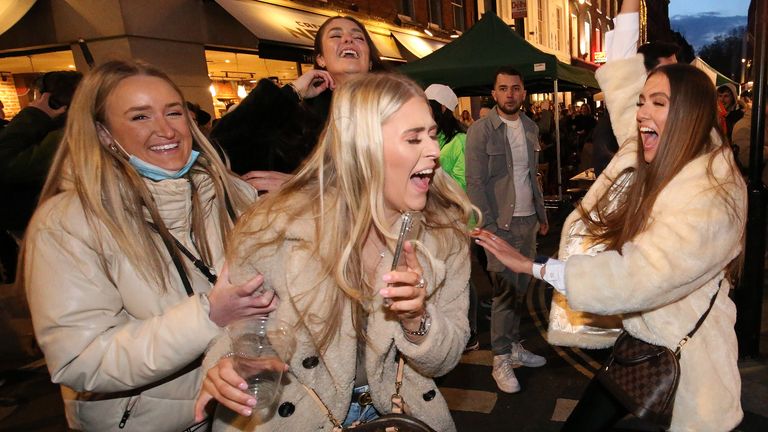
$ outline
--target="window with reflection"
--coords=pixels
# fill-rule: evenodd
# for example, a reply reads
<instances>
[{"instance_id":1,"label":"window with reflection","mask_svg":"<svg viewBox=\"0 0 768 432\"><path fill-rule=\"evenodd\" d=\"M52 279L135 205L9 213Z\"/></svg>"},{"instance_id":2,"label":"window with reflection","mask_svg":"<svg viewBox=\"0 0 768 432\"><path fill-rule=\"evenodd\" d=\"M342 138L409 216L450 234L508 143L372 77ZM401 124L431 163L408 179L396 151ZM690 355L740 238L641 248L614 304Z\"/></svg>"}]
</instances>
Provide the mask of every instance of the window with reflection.
<instances>
[{"instance_id":1,"label":"window with reflection","mask_svg":"<svg viewBox=\"0 0 768 432\"><path fill-rule=\"evenodd\" d=\"M451 6L453 14L453 28L462 32L465 28L465 22L464 18L465 14L464 7L464 0L451 0Z\"/></svg>"},{"instance_id":2,"label":"window with reflection","mask_svg":"<svg viewBox=\"0 0 768 432\"><path fill-rule=\"evenodd\" d=\"M443 27L442 13L441 8L441 0L428 0L429 22L433 23L441 27Z\"/></svg>"}]
</instances>

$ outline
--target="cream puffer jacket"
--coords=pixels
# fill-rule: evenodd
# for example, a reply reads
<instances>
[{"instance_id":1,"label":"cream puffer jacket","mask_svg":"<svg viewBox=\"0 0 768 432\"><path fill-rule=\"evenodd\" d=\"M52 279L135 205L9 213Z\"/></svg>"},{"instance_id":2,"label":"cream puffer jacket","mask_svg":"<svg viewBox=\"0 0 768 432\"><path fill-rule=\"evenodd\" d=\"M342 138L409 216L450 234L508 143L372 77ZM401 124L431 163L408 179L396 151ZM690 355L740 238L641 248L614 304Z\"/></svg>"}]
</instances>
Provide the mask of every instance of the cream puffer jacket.
<instances>
[{"instance_id":1,"label":"cream puffer jacket","mask_svg":"<svg viewBox=\"0 0 768 432\"><path fill-rule=\"evenodd\" d=\"M101 230L101 244L89 225L75 190L68 190L44 202L36 213L27 231L25 276L27 293L37 340L44 353L53 382L61 384L66 414L70 428L89 431L117 430L123 420L123 431L181 431L194 423L193 405L200 383L200 358L212 339L220 333L219 327L210 320L207 300L201 295L188 296L169 256L166 261L171 287L166 293L142 279L114 242L105 228ZM196 251L191 242L191 184L185 179L157 182L146 180L164 222L172 234L191 251ZM218 213L212 180L205 175L195 174L192 179L197 185L212 254L218 265L223 261L223 242L218 233ZM212 285L193 265L186 265L187 273L195 293L207 293ZM255 192L243 182L242 189L255 199ZM157 236L160 250L166 250Z\"/></svg>"},{"instance_id":2,"label":"cream puffer jacket","mask_svg":"<svg viewBox=\"0 0 768 432\"><path fill-rule=\"evenodd\" d=\"M397 319L386 311L378 294L374 300L374 311L368 316L367 333L371 343L365 351L365 366L374 405L380 413L390 412L397 366L396 351L400 351L406 359L401 395L414 414L440 432L454 431L455 427L446 402L432 378L443 375L452 370L458 362L469 335L467 316L469 268L468 241L456 238L447 246L439 247L435 239L427 229L420 239L433 256L433 265L429 265L423 252L418 252L427 285L427 307L432 323L428 334L420 346L406 340ZM340 331L323 354L318 353L305 326L296 330L297 348L289 362L290 372L277 404L277 412L266 423L258 424L258 419L238 415L220 406L216 412L213 431L331 431L332 425L322 409L301 384L307 385L315 390L337 420L343 421L348 411L355 379L357 340L351 319L351 310L348 304L343 311ZM323 297L331 290L340 290L332 279L321 277L318 260L309 251L316 240L314 222L309 219L288 223L283 216L271 222L269 230L258 238L249 238L238 245L238 258L230 262L231 280L236 283L250 279L257 271L265 274L265 287L275 290L282 301L272 316L294 325L299 318L295 308L306 309L316 317L313 333L322 327ZM276 234L276 229L287 228L287 240L275 247L265 247L252 254L250 244ZM229 340L223 336L207 354L203 365L206 370L231 349ZM381 277L391 269L392 253L385 251L375 271L376 291L385 287ZM264 221L251 221L250 227L256 227Z\"/></svg>"},{"instance_id":3,"label":"cream puffer jacket","mask_svg":"<svg viewBox=\"0 0 768 432\"><path fill-rule=\"evenodd\" d=\"M700 329L682 349L680 382L675 401L671 431L727 431L738 425L743 415L740 403L741 382L737 364L738 349L735 331L736 307L727 295L731 287L724 277L724 268L741 252L747 205L746 187L740 175L732 170L734 163L732 153L728 151L715 157L711 168L721 187L715 186L706 174L711 154L703 155L687 164L660 193L652 209L648 229L623 246L621 253L611 251L594 255L572 255L568 257L565 276L568 303L575 310L605 315L621 315L623 327L632 335L642 340L675 349L679 341L690 331L707 308L713 295L718 295L715 304ZM614 133L623 140L620 150L585 197L585 206L589 210L610 183L610 179L626 168L637 164L638 145L635 116L638 96L630 83L645 81L645 71L641 56L605 64L597 75L613 120ZM572 213L564 227L561 248L569 242L567 229L579 218ZM719 143L719 137L713 133L712 139Z\"/></svg>"}]
</instances>

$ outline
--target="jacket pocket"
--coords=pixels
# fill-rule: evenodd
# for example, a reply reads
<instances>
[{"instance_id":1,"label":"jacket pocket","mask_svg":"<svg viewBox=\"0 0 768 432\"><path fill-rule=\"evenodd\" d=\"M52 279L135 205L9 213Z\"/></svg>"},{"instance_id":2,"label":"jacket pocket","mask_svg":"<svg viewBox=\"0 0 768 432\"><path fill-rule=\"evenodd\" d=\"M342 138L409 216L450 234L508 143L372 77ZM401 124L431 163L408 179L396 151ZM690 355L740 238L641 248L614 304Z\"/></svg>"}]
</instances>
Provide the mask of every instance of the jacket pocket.
<instances>
[{"instance_id":1,"label":"jacket pocket","mask_svg":"<svg viewBox=\"0 0 768 432\"><path fill-rule=\"evenodd\" d=\"M488 146L488 171L489 177L497 177L507 174L507 162L505 149L501 145Z\"/></svg>"}]
</instances>

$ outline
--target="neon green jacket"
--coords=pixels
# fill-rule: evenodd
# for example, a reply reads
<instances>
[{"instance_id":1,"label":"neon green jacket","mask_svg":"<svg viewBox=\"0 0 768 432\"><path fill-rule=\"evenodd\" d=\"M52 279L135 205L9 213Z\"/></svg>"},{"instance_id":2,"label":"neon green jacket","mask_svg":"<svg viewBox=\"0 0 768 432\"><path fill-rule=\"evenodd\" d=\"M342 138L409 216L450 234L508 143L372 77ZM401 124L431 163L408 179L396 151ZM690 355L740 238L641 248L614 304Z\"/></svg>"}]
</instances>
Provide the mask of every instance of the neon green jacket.
<instances>
[{"instance_id":1,"label":"neon green jacket","mask_svg":"<svg viewBox=\"0 0 768 432\"><path fill-rule=\"evenodd\" d=\"M465 150L466 133L457 133L450 142L446 143L444 134L441 131L437 136L440 147L440 163L444 171L457 181L460 186L466 191L465 166Z\"/></svg>"}]
</instances>

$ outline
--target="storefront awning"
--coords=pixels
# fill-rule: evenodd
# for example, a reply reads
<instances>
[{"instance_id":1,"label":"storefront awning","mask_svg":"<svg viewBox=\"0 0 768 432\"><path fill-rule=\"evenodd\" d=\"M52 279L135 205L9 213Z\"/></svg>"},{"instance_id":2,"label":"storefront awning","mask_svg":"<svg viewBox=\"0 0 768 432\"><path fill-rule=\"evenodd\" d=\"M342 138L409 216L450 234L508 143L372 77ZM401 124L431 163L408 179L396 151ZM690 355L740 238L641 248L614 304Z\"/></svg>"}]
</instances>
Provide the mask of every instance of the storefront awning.
<instances>
[{"instance_id":1,"label":"storefront awning","mask_svg":"<svg viewBox=\"0 0 768 432\"><path fill-rule=\"evenodd\" d=\"M276 59L295 60L297 55L305 57L305 62L310 63L315 36L321 25L327 20L328 16L250 0L217 0L215 1L234 17L250 31L259 38L259 49L262 56ZM367 28L373 42L385 60L404 61L402 56L391 36L382 34Z\"/></svg>"},{"instance_id":2,"label":"storefront awning","mask_svg":"<svg viewBox=\"0 0 768 432\"><path fill-rule=\"evenodd\" d=\"M22 18L37 0L2 0L0 3L0 34L1 34L8 30Z\"/></svg>"},{"instance_id":3,"label":"storefront awning","mask_svg":"<svg viewBox=\"0 0 768 432\"><path fill-rule=\"evenodd\" d=\"M445 45L445 43L412 35L410 34L393 31L392 33L396 40L406 48L411 53L418 58L422 58L430 54Z\"/></svg>"}]
</instances>

